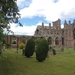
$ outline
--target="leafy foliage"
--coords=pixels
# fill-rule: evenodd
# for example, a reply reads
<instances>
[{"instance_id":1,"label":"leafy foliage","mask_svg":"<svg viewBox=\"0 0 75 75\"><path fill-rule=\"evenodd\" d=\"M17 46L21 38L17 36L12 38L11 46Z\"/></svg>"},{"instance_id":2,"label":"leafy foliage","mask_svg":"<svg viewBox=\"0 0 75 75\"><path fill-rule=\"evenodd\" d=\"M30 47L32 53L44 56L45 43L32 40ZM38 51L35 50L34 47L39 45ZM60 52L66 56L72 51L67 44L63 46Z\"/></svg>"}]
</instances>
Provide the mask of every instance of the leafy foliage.
<instances>
[{"instance_id":1,"label":"leafy foliage","mask_svg":"<svg viewBox=\"0 0 75 75\"><path fill-rule=\"evenodd\" d=\"M11 45L7 43L6 42L6 47L9 48L11 48Z\"/></svg>"},{"instance_id":2,"label":"leafy foliage","mask_svg":"<svg viewBox=\"0 0 75 75\"><path fill-rule=\"evenodd\" d=\"M33 40L32 38L28 40L25 48L25 56L28 57L32 56L35 50L35 43L34 38Z\"/></svg>"},{"instance_id":3,"label":"leafy foliage","mask_svg":"<svg viewBox=\"0 0 75 75\"><path fill-rule=\"evenodd\" d=\"M36 39L35 42L35 52L37 48L37 47L40 42L41 39Z\"/></svg>"},{"instance_id":4,"label":"leafy foliage","mask_svg":"<svg viewBox=\"0 0 75 75\"><path fill-rule=\"evenodd\" d=\"M42 61L45 60L49 49L48 41L47 43L46 39L41 39L38 45L37 44L36 54L36 58L38 61Z\"/></svg>"},{"instance_id":5,"label":"leafy foliage","mask_svg":"<svg viewBox=\"0 0 75 75\"><path fill-rule=\"evenodd\" d=\"M2 52L1 48L0 51L0 55L1 57Z\"/></svg>"},{"instance_id":6,"label":"leafy foliage","mask_svg":"<svg viewBox=\"0 0 75 75\"><path fill-rule=\"evenodd\" d=\"M5 29L9 32L12 32L13 33L10 29L10 23L18 23L18 19L20 18L20 14L17 12L19 12L16 2L15 1L17 0L0 0L0 43L4 42L2 41L4 33L4 29Z\"/></svg>"},{"instance_id":7,"label":"leafy foliage","mask_svg":"<svg viewBox=\"0 0 75 75\"><path fill-rule=\"evenodd\" d=\"M12 44L16 44L16 40L13 40Z\"/></svg>"},{"instance_id":8,"label":"leafy foliage","mask_svg":"<svg viewBox=\"0 0 75 75\"><path fill-rule=\"evenodd\" d=\"M23 44L25 43L20 43L19 48L22 49L23 49L25 45Z\"/></svg>"},{"instance_id":9,"label":"leafy foliage","mask_svg":"<svg viewBox=\"0 0 75 75\"><path fill-rule=\"evenodd\" d=\"M25 40L23 38L21 42L25 44Z\"/></svg>"}]
</instances>

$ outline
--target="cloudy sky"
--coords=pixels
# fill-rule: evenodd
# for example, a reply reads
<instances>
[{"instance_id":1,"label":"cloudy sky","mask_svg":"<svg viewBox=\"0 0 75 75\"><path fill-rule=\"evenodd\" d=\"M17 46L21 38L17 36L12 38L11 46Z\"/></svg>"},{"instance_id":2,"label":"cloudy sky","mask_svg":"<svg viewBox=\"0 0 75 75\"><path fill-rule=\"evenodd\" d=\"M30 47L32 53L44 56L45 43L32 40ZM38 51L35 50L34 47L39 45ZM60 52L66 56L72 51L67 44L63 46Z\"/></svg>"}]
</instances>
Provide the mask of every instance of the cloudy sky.
<instances>
[{"instance_id":1,"label":"cloudy sky","mask_svg":"<svg viewBox=\"0 0 75 75\"><path fill-rule=\"evenodd\" d=\"M11 26L11 30L14 31L15 34L19 34L23 35L21 34L26 35L34 35L34 32L37 26L37 25L41 25L41 24L43 21L45 25L48 25L49 23L53 23L52 22L57 20L58 18L61 19L61 24L63 28L64 19L65 21L65 18L68 22L70 19L72 23L75 18L75 0L17 0L17 4L20 11L21 17L19 20L23 25L23 27L16 26L18 25L16 24L12 24Z\"/></svg>"}]
</instances>

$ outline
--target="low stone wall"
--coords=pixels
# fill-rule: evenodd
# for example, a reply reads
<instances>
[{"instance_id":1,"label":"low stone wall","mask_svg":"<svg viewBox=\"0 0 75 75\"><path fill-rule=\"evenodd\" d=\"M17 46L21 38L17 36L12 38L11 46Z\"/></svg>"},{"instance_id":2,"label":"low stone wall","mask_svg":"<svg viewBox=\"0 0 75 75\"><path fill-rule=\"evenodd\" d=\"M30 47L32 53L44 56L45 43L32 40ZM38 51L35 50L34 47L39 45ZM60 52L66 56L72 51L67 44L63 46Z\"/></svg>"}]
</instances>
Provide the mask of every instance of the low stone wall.
<instances>
[{"instance_id":1,"label":"low stone wall","mask_svg":"<svg viewBox=\"0 0 75 75\"><path fill-rule=\"evenodd\" d=\"M12 44L11 46L12 48L16 48L17 46L17 44Z\"/></svg>"}]
</instances>

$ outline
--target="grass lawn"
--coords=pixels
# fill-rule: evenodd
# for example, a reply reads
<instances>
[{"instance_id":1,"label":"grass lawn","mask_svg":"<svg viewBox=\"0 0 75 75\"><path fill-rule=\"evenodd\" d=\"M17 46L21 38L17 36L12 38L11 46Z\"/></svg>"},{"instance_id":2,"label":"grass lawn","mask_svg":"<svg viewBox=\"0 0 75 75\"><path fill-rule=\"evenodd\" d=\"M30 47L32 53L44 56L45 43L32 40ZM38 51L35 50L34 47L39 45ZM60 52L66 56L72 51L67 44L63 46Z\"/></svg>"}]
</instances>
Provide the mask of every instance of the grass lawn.
<instances>
[{"instance_id":1,"label":"grass lawn","mask_svg":"<svg viewBox=\"0 0 75 75\"><path fill-rule=\"evenodd\" d=\"M15 49L9 50L7 50L3 51L4 58L3 56L3 59L0 55L0 75L74 75L75 73L75 51L73 49L67 48L69 49L65 49L65 52L62 52L54 56L53 54L49 54L49 58L48 58L43 62L38 62L36 59L35 53L31 58L27 58L24 56L22 56L22 54L20 50L19 49L19 53L15 53L16 50Z\"/></svg>"}]
</instances>

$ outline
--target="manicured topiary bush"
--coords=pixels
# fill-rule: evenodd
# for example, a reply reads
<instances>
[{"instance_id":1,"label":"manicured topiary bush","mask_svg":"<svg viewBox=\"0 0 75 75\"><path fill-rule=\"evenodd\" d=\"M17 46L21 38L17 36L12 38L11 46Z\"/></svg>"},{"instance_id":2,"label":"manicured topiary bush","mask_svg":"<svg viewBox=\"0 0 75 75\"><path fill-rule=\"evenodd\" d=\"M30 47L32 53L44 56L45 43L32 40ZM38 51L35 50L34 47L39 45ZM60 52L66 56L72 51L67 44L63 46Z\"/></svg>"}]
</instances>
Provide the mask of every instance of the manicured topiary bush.
<instances>
[{"instance_id":1,"label":"manicured topiary bush","mask_svg":"<svg viewBox=\"0 0 75 75\"><path fill-rule=\"evenodd\" d=\"M32 38L28 40L25 48L25 56L28 57L32 56L35 50L35 43L34 38L33 40Z\"/></svg>"},{"instance_id":2,"label":"manicured topiary bush","mask_svg":"<svg viewBox=\"0 0 75 75\"><path fill-rule=\"evenodd\" d=\"M24 48L25 44L24 43L20 43L19 48L22 49Z\"/></svg>"},{"instance_id":3,"label":"manicured topiary bush","mask_svg":"<svg viewBox=\"0 0 75 75\"><path fill-rule=\"evenodd\" d=\"M46 59L49 48L48 41L47 43L46 39L41 39L38 45L37 44L36 55L36 59L41 62L42 61Z\"/></svg>"},{"instance_id":4,"label":"manicured topiary bush","mask_svg":"<svg viewBox=\"0 0 75 75\"><path fill-rule=\"evenodd\" d=\"M37 47L40 42L41 39L39 38L40 39L36 39L35 42L35 52L37 48Z\"/></svg>"}]
</instances>

